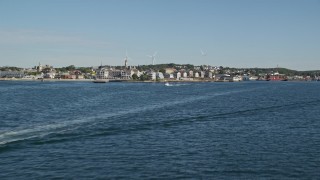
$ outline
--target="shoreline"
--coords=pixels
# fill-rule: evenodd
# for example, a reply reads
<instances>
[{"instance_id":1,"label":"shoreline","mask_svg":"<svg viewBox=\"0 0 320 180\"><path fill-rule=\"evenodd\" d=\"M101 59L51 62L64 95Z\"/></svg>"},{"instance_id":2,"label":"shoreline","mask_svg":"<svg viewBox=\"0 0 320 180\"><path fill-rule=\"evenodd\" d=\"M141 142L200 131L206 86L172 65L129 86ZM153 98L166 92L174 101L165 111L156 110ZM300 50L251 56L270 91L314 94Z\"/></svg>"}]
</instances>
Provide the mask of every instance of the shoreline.
<instances>
[{"instance_id":1,"label":"shoreline","mask_svg":"<svg viewBox=\"0 0 320 180\"><path fill-rule=\"evenodd\" d=\"M172 80L152 81L151 80L145 81L129 80L113 79L109 79L109 82L112 83L120 82L135 83L167 83L165 82L172 83L185 83L183 82L190 83L195 83L214 82L218 82L216 83L224 82L228 83L229 82L236 82L234 83L241 82L257 82L255 81L216 81L212 79L196 80ZM31 79L13 78L0 78L0 81L20 81L39 82L92 82L95 80L93 79ZM287 81L294 82L303 82L307 80L289 80ZM280 81L269 81L272 82L282 82ZM259 82L263 82L261 79Z\"/></svg>"},{"instance_id":2,"label":"shoreline","mask_svg":"<svg viewBox=\"0 0 320 180\"><path fill-rule=\"evenodd\" d=\"M90 82L94 80L92 79L30 79L14 78L0 78L0 81L32 81L53 82L60 82L58 81L63 82Z\"/></svg>"},{"instance_id":3,"label":"shoreline","mask_svg":"<svg viewBox=\"0 0 320 180\"><path fill-rule=\"evenodd\" d=\"M93 79L31 79L13 78L0 78L0 81L20 81L39 82L92 82L95 80ZM123 82L142 83L164 83L168 82L170 83L189 82L216 82L213 80L191 80L193 81L187 80L172 80L154 81L149 80L147 81L128 80L109 79L109 82L113 83L118 82Z\"/></svg>"}]
</instances>

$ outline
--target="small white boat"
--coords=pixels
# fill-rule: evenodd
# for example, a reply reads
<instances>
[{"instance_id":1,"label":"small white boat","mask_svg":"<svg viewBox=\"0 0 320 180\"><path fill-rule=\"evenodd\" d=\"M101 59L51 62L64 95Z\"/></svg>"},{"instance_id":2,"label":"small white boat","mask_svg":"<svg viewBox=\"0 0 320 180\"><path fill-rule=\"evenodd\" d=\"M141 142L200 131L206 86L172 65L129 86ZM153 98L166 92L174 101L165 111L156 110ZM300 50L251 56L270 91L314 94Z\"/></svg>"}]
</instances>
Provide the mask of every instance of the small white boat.
<instances>
[{"instance_id":1,"label":"small white boat","mask_svg":"<svg viewBox=\"0 0 320 180\"><path fill-rule=\"evenodd\" d=\"M256 76L252 76L248 79L251 81L255 81L258 80L258 77Z\"/></svg>"},{"instance_id":2,"label":"small white boat","mask_svg":"<svg viewBox=\"0 0 320 180\"><path fill-rule=\"evenodd\" d=\"M165 86L170 86L169 82L167 82L166 81Z\"/></svg>"}]
</instances>

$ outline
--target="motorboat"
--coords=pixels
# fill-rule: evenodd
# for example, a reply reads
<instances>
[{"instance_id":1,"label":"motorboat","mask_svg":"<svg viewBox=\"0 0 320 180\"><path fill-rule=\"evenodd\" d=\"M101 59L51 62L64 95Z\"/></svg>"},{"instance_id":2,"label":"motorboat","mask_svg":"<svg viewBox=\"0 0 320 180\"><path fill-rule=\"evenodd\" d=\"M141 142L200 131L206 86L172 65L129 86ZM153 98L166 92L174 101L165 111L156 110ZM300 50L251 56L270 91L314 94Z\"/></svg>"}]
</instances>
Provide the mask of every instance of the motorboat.
<instances>
[{"instance_id":1,"label":"motorboat","mask_svg":"<svg viewBox=\"0 0 320 180\"><path fill-rule=\"evenodd\" d=\"M92 81L94 82L92 83L106 83L110 81L107 79L96 79Z\"/></svg>"}]
</instances>

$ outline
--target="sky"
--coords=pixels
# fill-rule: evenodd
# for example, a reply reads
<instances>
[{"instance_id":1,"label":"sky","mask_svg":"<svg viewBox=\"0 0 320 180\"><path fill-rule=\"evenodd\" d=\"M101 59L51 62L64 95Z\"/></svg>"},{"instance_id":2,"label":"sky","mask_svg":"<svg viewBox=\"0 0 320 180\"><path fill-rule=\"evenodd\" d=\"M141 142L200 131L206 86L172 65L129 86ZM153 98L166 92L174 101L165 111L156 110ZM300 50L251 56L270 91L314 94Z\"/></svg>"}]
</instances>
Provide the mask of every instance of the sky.
<instances>
[{"instance_id":1,"label":"sky","mask_svg":"<svg viewBox=\"0 0 320 180\"><path fill-rule=\"evenodd\" d=\"M169 63L222 66L241 68L273 68L278 66L296 70L320 70L320 0L26 0L0 0L0 66L35 67L38 63L51 65L55 67L62 67L73 65L77 67L105 65L123 65L127 53L129 65L135 65L152 64L152 59L147 56L156 53L155 64Z\"/></svg>"}]
</instances>

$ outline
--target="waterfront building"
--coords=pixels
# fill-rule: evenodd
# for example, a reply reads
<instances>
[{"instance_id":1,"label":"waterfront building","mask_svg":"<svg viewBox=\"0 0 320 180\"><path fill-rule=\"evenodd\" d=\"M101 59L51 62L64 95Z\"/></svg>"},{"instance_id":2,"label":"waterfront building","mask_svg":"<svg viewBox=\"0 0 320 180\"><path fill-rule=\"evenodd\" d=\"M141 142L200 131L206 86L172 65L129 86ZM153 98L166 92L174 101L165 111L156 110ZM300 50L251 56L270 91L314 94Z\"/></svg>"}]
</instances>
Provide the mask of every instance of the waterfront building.
<instances>
[{"instance_id":1,"label":"waterfront building","mask_svg":"<svg viewBox=\"0 0 320 180\"><path fill-rule=\"evenodd\" d=\"M23 72L19 71L0 71L0 78L21 78L25 76L25 74Z\"/></svg>"},{"instance_id":2,"label":"waterfront building","mask_svg":"<svg viewBox=\"0 0 320 180\"><path fill-rule=\"evenodd\" d=\"M195 78L199 78L199 73L197 71L194 76Z\"/></svg>"},{"instance_id":3,"label":"waterfront building","mask_svg":"<svg viewBox=\"0 0 320 180\"><path fill-rule=\"evenodd\" d=\"M156 80L156 72L150 71L149 70L148 75L149 79L154 80Z\"/></svg>"},{"instance_id":4,"label":"waterfront building","mask_svg":"<svg viewBox=\"0 0 320 180\"><path fill-rule=\"evenodd\" d=\"M156 78L160 79L164 79L164 76L162 72L157 72L156 74Z\"/></svg>"},{"instance_id":5,"label":"waterfront building","mask_svg":"<svg viewBox=\"0 0 320 180\"><path fill-rule=\"evenodd\" d=\"M124 70L120 70L121 72L121 79L131 79L132 75L133 75L133 71L129 70L130 69L126 69Z\"/></svg>"},{"instance_id":6,"label":"waterfront building","mask_svg":"<svg viewBox=\"0 0 320 180\"><path fill-rule=\"evenodd\" d=\"M183 72L182 76L183 78L187 78L187 72Z\"/></svg>"},{"instance_id":7,"label":"waterfront building","mask_svg":"<svg viewBox=\"0 0 320 180\"><path fill-rule=\"evenodd\" d=\"M80 70L76 70L71 73L75 75L76 75L76 79L84 79L84 76Z\"/></svg>"},{"instance_id":8,"label":"waterfront building","mask_svg":"<svg viewBox=\"0 0 320 180\"><path fill-rule=\"evenodd\" d=\"M189 77L191 77L192 79L193 75L194 75L192 70L190 70L189 73Z\"/></svg>"},{"instance_id":9,"label":"waterfront building","mask_svg":"<svg viewBox=\"0 0 320 180\"><path fill-rule=\"evenodd\" d=\"M238 75L234 76L233 75L232 80L233 82L237 82L242 81L242 77Z\"/></svg>"},{"instance_id":10,"label":"waterfront building","mask_svg":"<svg viewBox=\"0 0 320 180\"><path fill-rule=\"evenodd\" d=\"M108 71L108 76L105 76L109 79L131 79L132 75L134 72L130 70L127 69L123 70L114 69L110 69L106 71Z\"/></svg>"},{"instance_id":11,"label":"waterfront building","mask_svg":"<svg viewBox=\"0 0 320 180\"><path fill-rule=\"evenodd\" d=\"M200 77L203 78L205 77L205 72L204 71L200 71Z\"/></svg>"},{"instance_id":12,"label":"waterfront building","mask_svg":"<svg viewBox=\"0 0 320 180\"><path fill-rule=\"evenodd\" d=\"M174 74L165 73L164 76L164 78L170 79L174 79Z\"/></svg>"},{"instance_id":13,"label":"waterfront building","mask_svg":"<svg viewBox=\"0 0 320 180\"><path fill-rule=\"evenodd\" d=\"M287 78L285 74L280 74L277 72L274 73L269 75L267 75L267 80L276 81L288 80L287 79Z\"/></svg>"},{"instance_id":14,"label":"waterfront building","mask_svg":"<svg viewBox=\"0 0 320 180\"><path fill-rule=\"evenodd\" d=\"M43 78L54 79L55 77L55 72L47 72L49 73L44 73Z\"/></svg>"},{"instance_id":15,"label":"waterfront building","mask_svg":"<svg viewBox=\"0 0 320 180\"><path fill-rule=\"evenodd\" d=\"M108 79L109 74L109 70L107 68L100 66L98 70L96 72L96 78L99 79Z\"/></svg>"},{"instance_id":16,"label":"waterfront building","mask_svg":"<svg viewBox=\"0 0 320 180\"><path fill-rule=\"evenodd\" d=\"M182 73L178 72L176 74L176 78L178 81L181 77L181 74Z\"/></svg>"},{"instance_id":17,"label":"waterfront building","mask_svg":"<svg viewBox=\"0 0 320 180\"><path fill-rule=\"evenodd\" d=\"M84 79L85 78L84 75L80 74L78 75L76 75L76 79Z\"/></svg>"}]
</instances>

